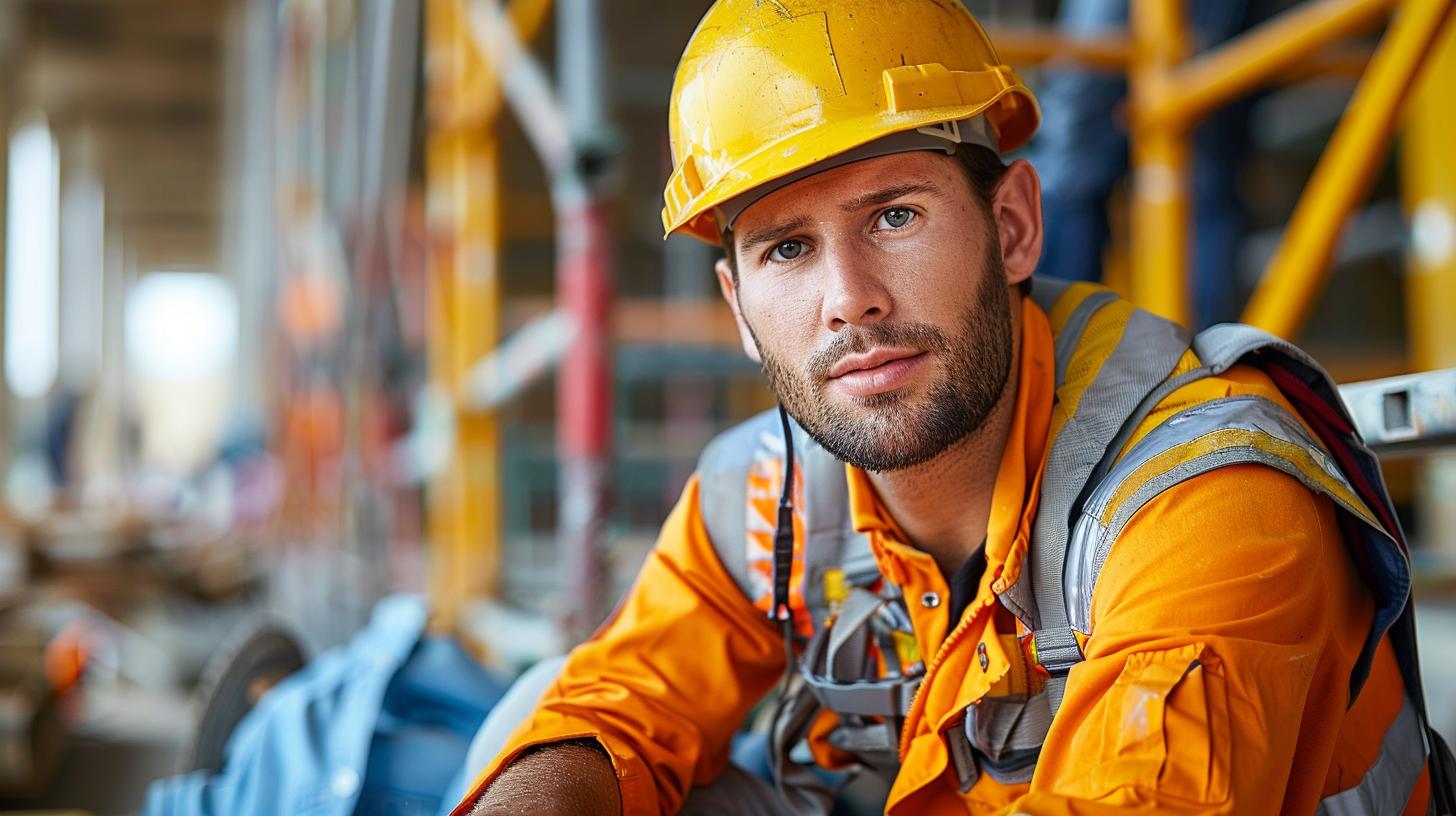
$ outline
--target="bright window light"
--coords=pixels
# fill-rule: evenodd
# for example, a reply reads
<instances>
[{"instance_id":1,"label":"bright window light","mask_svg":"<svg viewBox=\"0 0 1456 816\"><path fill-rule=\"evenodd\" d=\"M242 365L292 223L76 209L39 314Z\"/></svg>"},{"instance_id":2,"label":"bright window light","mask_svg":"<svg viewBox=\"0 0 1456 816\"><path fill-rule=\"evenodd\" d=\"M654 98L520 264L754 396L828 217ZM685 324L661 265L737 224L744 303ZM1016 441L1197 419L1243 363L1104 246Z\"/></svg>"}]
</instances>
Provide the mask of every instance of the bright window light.
<instances>
[{"instance_id":1,"label":"bright window light","mask_svg":"<svg viewBox=\"0 0 1456 816\"><path fill-rule=\"evenodd\" d=\"M154 380L195 380L222 373L233 364L237 347L238 318L236 296L225 281L211 274L190 272L158 272L142 277L132 288L126 300L125 329L127 355L137 375Z\"/></svg>"},{"instance_id":2,"label":"bright window light","mask_svg":"<svg viewBox=\"0 0 1456 816\"><path fill-rule=\"evenodd\" d=\"M56 144L42 116L30 116L13 131L9 141L5 273L5 378L15 396L30 398L43 396L51 387L57 375L59 340L58 193L59 171Z\"/></svg>"}]
</instances>

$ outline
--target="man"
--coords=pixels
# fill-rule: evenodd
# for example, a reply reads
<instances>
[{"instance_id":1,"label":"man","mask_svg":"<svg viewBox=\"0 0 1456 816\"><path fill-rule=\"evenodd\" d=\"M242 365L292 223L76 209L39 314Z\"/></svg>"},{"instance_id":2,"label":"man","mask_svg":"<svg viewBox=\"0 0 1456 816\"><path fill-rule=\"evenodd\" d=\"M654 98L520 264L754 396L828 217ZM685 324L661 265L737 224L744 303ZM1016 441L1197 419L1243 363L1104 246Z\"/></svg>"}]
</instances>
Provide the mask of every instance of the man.
<instances>
[{"instance_id":1,"label":"man","mask_svg":"<svg viewBox=\"0 0 1456 816\"><path fill-rule=\"evenodd\" d=\"M717 276L749 355L760 362L787 415L764 414L710 445L616 617L571 655L456 813L827 812L824 780L800 763L805 744L818 765L881 774L890 784L887 814L979 812L1084 813L1135 808L1161 812L1425 812L1431 792L1422 704L1407 634L1408 568L1383 487L1317 368L1295 350L1245 328L1195 338L1091 285L1031 284L1043 237L1037 175L1028 163L999 161L1035 130L1036 103L957 0L720 0L700 23L677 71L671 117L675 169L666 194L665 227L722 244ZM728 764L730 739L777 682L770 736L774 785Z\"/></svg>"}]
</instances>

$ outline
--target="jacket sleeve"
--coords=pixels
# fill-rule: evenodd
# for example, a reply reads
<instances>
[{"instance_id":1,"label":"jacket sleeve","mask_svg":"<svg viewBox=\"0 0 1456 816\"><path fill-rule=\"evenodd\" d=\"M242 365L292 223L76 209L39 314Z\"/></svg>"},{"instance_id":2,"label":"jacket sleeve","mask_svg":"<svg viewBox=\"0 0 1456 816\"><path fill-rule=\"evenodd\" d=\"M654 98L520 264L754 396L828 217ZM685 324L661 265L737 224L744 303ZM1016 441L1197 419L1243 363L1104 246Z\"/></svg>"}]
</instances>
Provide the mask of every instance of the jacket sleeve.
<instances>
[{"instance_id":1,"label":"jacket sleeve","mask_svg":"<svg viewBox=\"0 0 1456 816\"><path fill-rule=\"evenodd\" d=\"M1086 644L1087 659L1070 673L1063 702L1043 748L1030 791L1009 807L1012 813L1085 813L1141 808L1162 813L1275 813L1292 804L1295 812L1311 812L1322 788L1347 702L1349 671L1370 624L1371 604L1345 552L1331 504L1283 473L1257 465L1235 465L1200 476L1165 492L1139 511L1109 554L1094 594L1092 637Z\"/></svg>"},{"instance_id":2,"label":"jacket sleeve","mask_svg":"<svg viewBox=\"0 0 1456 816\"><path fill-rule=\"evenodd\" d=\"M610 755L620 786L624 815L677 813L689 787L711 781L725 768L732 736L750 709L780 677L785 667L781 635L749 602L721 564L709 540L699 512L699 482L694 475L662 529L656 545L612 621L570 655L557 681L547 690L533 714L514 731L505 749L482 773L466 801L474 801L505 765L529 747L574 738L595 738Z\"/></svg>"}]
</instances>

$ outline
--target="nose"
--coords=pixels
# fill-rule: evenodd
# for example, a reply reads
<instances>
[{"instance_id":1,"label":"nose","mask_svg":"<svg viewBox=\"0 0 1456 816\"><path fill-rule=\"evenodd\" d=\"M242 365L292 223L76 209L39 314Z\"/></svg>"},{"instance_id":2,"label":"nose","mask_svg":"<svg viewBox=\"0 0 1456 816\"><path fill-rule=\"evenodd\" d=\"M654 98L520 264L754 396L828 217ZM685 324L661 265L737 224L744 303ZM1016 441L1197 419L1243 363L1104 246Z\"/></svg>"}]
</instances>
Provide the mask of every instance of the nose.
<instances>
[{"instance_id":1,"label":"nose","mask_svg":"<svg viewBox=\"0 0 1456 816\"><path fill-rule=\"evenodd\" d=\"M848 325L866 325L884 320L891 312L892 302L888 289L884 285L883 270L859 252L848 251L826 252L821 320L826 327L836 332Z\"/></svg>"}]
</instances>

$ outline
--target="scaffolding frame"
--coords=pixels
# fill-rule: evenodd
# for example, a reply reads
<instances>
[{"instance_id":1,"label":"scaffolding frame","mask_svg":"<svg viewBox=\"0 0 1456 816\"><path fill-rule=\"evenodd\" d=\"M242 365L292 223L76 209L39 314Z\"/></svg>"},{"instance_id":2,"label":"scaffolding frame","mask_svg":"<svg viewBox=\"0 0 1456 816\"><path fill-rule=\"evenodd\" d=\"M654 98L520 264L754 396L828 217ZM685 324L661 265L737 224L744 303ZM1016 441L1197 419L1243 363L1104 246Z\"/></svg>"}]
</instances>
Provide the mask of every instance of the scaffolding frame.
<instances>
[{"instance_id":1,"label":"scaffolding frame","mask_svg":"<svg viewBox=\"0 0 1456 816\"><path fill-rule=\"evenodd\" d=\"M1188 257L1189 147L1193 127L1210 112L1262 85L1316 74L1359 75L1355 91L1299 200L1282 239L1244 313L1243 320L1284 337L1297 336L1323 288L1344 222L1370 189L1397 124L1401 106L1448 21L1454 0L1310 0L1219 46L1190 58L1187 18L1181 0L1132 0L1128 35L1077 39L1051 32L1026 29L992 33L1003 58L1017 64L1063 57L1099 69L1127 71L1129 86L1129 128L1131 163L1131 297L1138 305L1180 322L1188 323L1191 268ZM1394 17L1373 53L1334 45Z\"/></svg>"}]
</instances>

